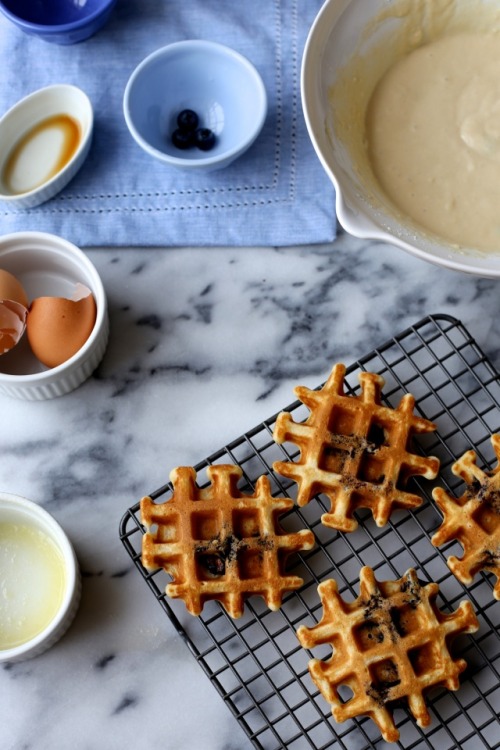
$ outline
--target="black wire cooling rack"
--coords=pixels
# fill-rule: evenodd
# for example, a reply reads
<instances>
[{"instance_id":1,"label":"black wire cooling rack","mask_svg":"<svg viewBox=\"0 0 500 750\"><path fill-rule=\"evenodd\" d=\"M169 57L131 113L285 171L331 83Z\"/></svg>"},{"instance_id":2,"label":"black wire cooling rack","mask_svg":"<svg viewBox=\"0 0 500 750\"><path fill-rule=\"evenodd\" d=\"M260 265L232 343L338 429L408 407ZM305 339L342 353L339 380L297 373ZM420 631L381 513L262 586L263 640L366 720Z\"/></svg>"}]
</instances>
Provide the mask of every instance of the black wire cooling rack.
<instances>
[{"instance_id":1,"label":"black wire cooling rack","mask_svg":"<svg viewBox=\"0 0 500 750\"><path fill-rule=\"evenodd\" d=\"M429 541L442 519L430 496L436 483L453 494L461 494L460 480L451 473L451 464L472 446L477 451L479 467L490 468L497 464L490 442L491 434L500 431L500 382L496 372L461 322L444 314L425 318L347 368L346 392L358 393L358 374L363 369L384 376L383 403L395 407L407 391L417 398L416 412L437 424L437 432L419 436L416 447L422 454L438 456L442 464L437 482L414 478L412 490L421 494L425 502L417 510L394 512L388 525L378 529L367 511L359 513L359 529L346 535L323 526L319 517L330 507L319 497L300 509L297 505L281 522L286 531L309 527L317 537L316 549L300 555L294 571L305 580L302 589L285 596L280 612L270 612L258 596L247 601L243 618L233 621L217 602L208 602L199 618L187 614L183 602L167 599L163 591L169 578L162 570L150 574L140 565L141 541L144 531L139 519L139 503L129 509L120 523L120 537L134 563L172 623L255 746L261 750L360 750L398 747L407 750L492 750L500 746L500 603L492 599L493 577L481 573L467 589L450 573L445 560L452 552L461 556L461 548L454 542L436 550ZM381 739L378 728L367 717L338 724L332 719L329 706L315 687L306 668L311 655L300 646L294 632L300 624L312 625L323 615L316 588L319 581L334 576L344 599L351 600L358 595L358 575L363 564L374 568L377 580L399 578L409 567L415 567L422 582L436 581L440 588L437 605L445 611L455 610L463 598L470 598L480 623L480 630L459 643L468 665L457 693L434 688L426 695L433 723L426 729L420 729L404 706L394 711L401 740L390 745ZM208 483L205 470L210 464L229 463L239 464L250 487L262 473L269 477L274 494L293 495L294 487L272 472L272 462L295 456L273 442L274 416L216 452L196 467L200 487ZM297 422L306 417L307 411L300 402L287 407ZM168 500L172 492L168 483L150 495L155 499Z\"/></svg>"}]
</instances>

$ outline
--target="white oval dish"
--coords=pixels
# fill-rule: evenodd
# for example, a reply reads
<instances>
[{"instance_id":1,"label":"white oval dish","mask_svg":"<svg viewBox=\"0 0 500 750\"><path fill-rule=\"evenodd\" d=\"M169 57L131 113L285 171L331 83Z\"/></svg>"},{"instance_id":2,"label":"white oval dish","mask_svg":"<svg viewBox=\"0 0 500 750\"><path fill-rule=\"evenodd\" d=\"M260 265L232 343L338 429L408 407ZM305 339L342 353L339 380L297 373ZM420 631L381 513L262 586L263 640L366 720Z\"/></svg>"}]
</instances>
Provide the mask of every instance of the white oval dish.
<instances>
[{"instance_id":1,"label":"white oval dish","mask_svg":"<svg viewBox=\"0 0 500 750\"><path fill-rule=\"evenodd\" d=\"M16 646L0 650L0 662L12 662L19 661L39 655L55 644L67 630L75 616L80 602L81 592L81 577L75 553L67 536L55 519L44 509L32 501L14 494L0 492L0 523L5 523L29 527L39 532L50 539L59 551L63 562L65 574L65 584L61 603L54 617L44 629L29 640Z\"/></svg>"},{"instance_id":2,"label":"white oval dish","mask_svg":"<svg viewBox=\"0 0 500 750\"><path fill-rule=\"evenodd\" d=\"M0 267L12 273L22 284L30 301L40 296L71 297L75 285L79 282L87 286L93 293L97 308L97 315L93 330L85 343L76 354L59 366L48 369L35 358L29 347L26 336L10 351L0 357L0 393L26 400L43 400L64 395L81 385L93 372L103 357L108 341L109 325L106 294L97 270L86 255L75 245L57 236L39 232L19 232L0 237Z\"/></svg>"},{"instance_id":3,"label":"white oval dish","mask_svg":"<svg viewBox=\"0 0 500 750\"><path fill-rule=\"evenodd\" d=\"M62 190L74 177L83 164L89 152L93 130L93 108L87 95L80 88L66 84L56 84L36 91L24 98L7 111L0 120L0 199L18 208L30 208L46 202ZM72 129L71 137L74 141L69 149L68 127ZM10 170L13 160L17 166L15 170Z\"/></svg>"}]
</instances>

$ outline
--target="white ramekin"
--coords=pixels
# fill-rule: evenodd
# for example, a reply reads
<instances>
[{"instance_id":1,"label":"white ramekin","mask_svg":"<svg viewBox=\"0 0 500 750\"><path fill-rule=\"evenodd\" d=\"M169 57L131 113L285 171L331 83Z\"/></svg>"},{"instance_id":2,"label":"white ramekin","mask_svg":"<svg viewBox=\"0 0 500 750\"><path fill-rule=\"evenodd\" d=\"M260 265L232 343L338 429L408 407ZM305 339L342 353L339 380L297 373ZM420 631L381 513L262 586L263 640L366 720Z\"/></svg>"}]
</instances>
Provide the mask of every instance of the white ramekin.
<instances>
[{"instance_id":1,"label":"white ramekin","mask_svg":"<svg viewBox=\"0 0 500 750\"><path fill-rule=\"evenodd\" d=\"M0 649L0 662L10 662L21 661L38 655L54 645L64 634L75 617L80 602L81 592L81 577L75 553L69 540L62 528L50 514L36 503L14 494L0 492L0 523L7 522L28 525L40 530L52 539L60 551L64 560L66 576L66 586L62 602L58 612L48 626L34 638L18 646L8 649Z\"/></svg>"},{"instance_id":2,"label":"white ramekin","mask_svg":"<svg viewBox=\"0 0 500 750\"><path fill-rule=\"evenodd\" d=\"M39 296L71 296L75 283L81 282L93 292L97 308L96 322L89 338L76 354L59 366L49 369L37 361L29 348L26 336L8 353L0 356L0 393L27 400L44 400L64 395L81 385L93 372L103 357L107 345L109 330L107 303L104 287L97 271L87 256L73 244L55 235L38 232L19 232L0 237L0 267L16 276L24 287L30 301Z\"/></svg>"}]
</instances>

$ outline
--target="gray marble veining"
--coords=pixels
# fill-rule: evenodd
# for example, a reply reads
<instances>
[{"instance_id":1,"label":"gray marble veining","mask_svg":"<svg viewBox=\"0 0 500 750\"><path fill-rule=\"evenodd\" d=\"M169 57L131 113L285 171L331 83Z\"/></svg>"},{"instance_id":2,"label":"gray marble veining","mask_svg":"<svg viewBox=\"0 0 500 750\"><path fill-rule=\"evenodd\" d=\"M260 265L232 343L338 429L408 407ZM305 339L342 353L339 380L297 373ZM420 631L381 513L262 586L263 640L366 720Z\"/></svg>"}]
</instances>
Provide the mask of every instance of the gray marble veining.
<instances>
[{"instance_id":1,"label":"gray marble veining","mask_svg":"<svg viewBox=\"0 0 500 750\"><path fill-rule=\"evenodd\" d=\"M174 749L249 750L251 745L162 612L128 558L118 537L118 525L123 512L143 495L164 484L173 466L194 464L292 401L294 384L316 385L323 381L334 361L349 363L430 313L446 313L460 319L495 365L500 368L499 283L435 267L390 246L356 239L341 233L332 246L269 248L94 249L87 252L104 280L110 308L111 336L106 356L95 375L75 392L54 401L31 403L0 397L0 489L35 499L57 517L73 541L83 574L83 600L76 619L66 636L51 651L31 661L0 667L0 747L4 750L113 750L121 747Z\"/></svg>"}]
</instances>

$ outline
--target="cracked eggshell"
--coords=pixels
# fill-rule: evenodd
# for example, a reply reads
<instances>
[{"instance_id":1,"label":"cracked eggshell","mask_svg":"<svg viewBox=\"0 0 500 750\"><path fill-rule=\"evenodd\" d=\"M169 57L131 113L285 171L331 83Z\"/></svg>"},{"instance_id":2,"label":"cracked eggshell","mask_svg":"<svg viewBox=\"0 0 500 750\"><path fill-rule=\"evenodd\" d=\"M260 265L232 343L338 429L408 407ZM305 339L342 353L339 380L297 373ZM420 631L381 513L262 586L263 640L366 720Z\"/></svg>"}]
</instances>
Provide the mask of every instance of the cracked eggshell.
<instances>
[{"instance_id":1,"label":"cracked eggshell","mask_svg":"<svg viewBox=\"0 0 500 750\"><path fill-rule=\"evenodd\" d=\"M28 306L28 298L22 285L18 279L12 274L6 270L0 269L0 301L11 300L19 303L27 308Z\"/></svg>"},{"instance_id":2,"label":"cracked eggshell","mask_svg":"<svg viewBox=\"0 0 500 750\"><path fill-rule=\"evenodd\" d=\"M30 301L47 296L72 299L76 285L83 284L91 291L97 310L96 320L89 337L76 353L59 366L49 367L42 364L32 352L27 335L10 351L0 357L0 402L3 395L29 401L43 401L63 396L73 391L89 379L104 357L109 337L109 316L105 289L97 270L86 253L64 238L44 232L24 231L0 236L0 268L6 269L21 282Z\"/></svg>"},{"instance_id":3,"label":"cracked eggshell","mask_svg":"<svg viewBox=\"0 0 500 750\"><path fill-rule=\"evenodd\" d=\"M26 325L26 330L29 343L33 353L43 364L50 368L56 367L68 360L79 351L88 339L95 325L97 314L96 302L90 290L83 285L78 284L72 299L57 297L40 297L33 300L30 307Z\"/></svg>"},{"instance_id":4,"label":"cracked eggshell","mask_svg":"<svg viewBox=\"0 0 500 750\"><path fill-rule=\"evenodd\" d=\"M15 276L6 270L0 269L0 355L9 351L19 342L25 330L28 307L28 299L25 291L22 285Z\"/></svg>"}]
</instances>

